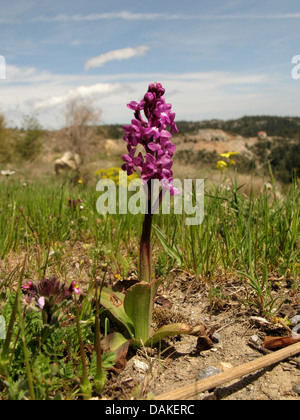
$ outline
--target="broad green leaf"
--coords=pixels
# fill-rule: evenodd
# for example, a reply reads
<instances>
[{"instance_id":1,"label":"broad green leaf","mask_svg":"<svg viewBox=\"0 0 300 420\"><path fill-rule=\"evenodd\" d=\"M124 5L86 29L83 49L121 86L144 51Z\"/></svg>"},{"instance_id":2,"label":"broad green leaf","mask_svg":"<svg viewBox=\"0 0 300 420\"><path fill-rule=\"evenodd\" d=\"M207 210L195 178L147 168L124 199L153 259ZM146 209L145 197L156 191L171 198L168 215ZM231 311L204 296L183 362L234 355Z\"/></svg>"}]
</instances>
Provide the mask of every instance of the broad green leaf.
<instances>
[{"instance_id":1,"label":"broad green leaf","mask_svg":"<svg viewBox=\"0 0 300 420\"><path fill-rule=\"evenodd\" d=\"M124 309L124 298L125 296L121 293L113 291L110 287L103 287L101 291L100 301L101 305L105 307L110 313L126 327L132 338L134 335L134 327L132 321Z\"/></svg>"},{"instance_id":2,"label":"broad green leaf","mask_svg":"<svg viewBox=\"0 0 300 420\"><path fill-rule=\"evenodd\" d=\"M102 348L106 351L112 351L116 353L124 344L129 342L129 340L125 338L122 334L117 332L113 332L101 340L101 344Z\"/></svg>"},{"instance_id":3,"label":"broad green leaf","mask_svg":"<svg viewBox=\"0 0 300 420\"><path fill-rule=\"evenodd\" d=\"M117 332L113 332L105 337L101 342L102 349L106 352L113 352L115 356L114 363L114 368L120 371L124 369L126 365L126 358L130 344L131 344L131 340L126 339L123 335Z\"/></svg>"},{"instance_id":4,"label":"broad green leaf","mask_svg":"<svg viewBox=\"0 0 300 420\"><path fill-rule=\"evenodd\" d=\"M174 323L176 324L172 324L166 325L157 330L146 342L145 345L151 347L158 342L164 338L172 336L174 336L182 334L187 334L191 333L192 329L189 325L182 323Z\"/></svg>"},{"instance_id":5,"label":"broad green leaf","mask_svg":"<svg viewBox=\"0 0 300 420\"><path fill-rule=\"evenodd\" d=\"M183 323L174 323L176 324L172 324L166 325L157 330L150 338L146 341L145 346L152 346L164 338L183 334L196 335L200 333L201 332L205 331L205 329L204 325L199 325L193 328L187 324Z\"/></svg>"},{"instance_id":6,"label":"broad green leaf","mask_svg":"<svg viewBox=\"0 0 300 420\"><path fill-rule=\"evenodd\" d=\"M125 297L124 304L125 311L132 321L134 326L134 335L135 339L144 343L148 340L150 333L150 329L151 325L154 301L155 296L160 282L159 280L155 280L150 283L140 282L129 288L127 292Z\"/></svg>"}]
</instances>

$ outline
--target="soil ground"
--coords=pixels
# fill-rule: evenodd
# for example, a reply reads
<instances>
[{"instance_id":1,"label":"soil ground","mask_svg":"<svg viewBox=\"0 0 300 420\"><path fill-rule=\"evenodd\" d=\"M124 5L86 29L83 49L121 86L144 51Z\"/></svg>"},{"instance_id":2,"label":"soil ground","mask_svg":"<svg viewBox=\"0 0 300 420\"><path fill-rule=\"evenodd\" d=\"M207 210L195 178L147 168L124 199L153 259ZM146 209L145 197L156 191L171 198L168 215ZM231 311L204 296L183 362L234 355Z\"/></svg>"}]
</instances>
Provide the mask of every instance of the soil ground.
<instances>
[{"instance_id":1,"label":"soil ground","mask_svg":"<svg viewBox=\"0 0 300 420\"><path fill-rule=\"evenodd\" d=\"M221 370L239 366L262 356L261 352L249 346L249 341L253 335L258 336L262 343L265 336L285 336L290 334L279 324L264 323L251 308L243 304L244 287L237 283L232 283L225 286L228 299L216 298L214 302L214 307L211 312L210 295L206 285L198 283L195 291L195 278L185 275L177 277L172 287L167 290L160 290L161 294L167 299L165 307L155 304L154 319L158 325L170 322L186 322L193 325L203 321L209 330L215 329L215 343L211 349L200 351L196 350L197 342L197 337L183 336L165 340L159 348L134 351L130 350L127 359L127 365L121 373L111 375L106 390L105 398L122 400L148 398L152 399L159 395L196 382L199 374L203 369L212 366ZM300 400L300 397L294 389L296 385L300 385L300 355L292 359L287 360L234 381L212 390L199 394L193 399L232 400ZM286 289L281 291L286 294L283 312L288 312L293 315L299 313L299 305L293 305L289 295L289 291Z\"/></svg>"}]
</instances>

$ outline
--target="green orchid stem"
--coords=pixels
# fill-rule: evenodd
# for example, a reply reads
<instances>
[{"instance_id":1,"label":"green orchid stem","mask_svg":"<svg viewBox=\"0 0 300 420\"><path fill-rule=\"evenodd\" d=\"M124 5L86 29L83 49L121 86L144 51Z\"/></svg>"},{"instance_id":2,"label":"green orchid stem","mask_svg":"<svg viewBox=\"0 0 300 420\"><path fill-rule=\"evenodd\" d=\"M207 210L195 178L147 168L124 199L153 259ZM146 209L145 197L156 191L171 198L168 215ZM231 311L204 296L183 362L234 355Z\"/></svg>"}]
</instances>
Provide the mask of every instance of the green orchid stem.
<instances>
[{"instance_id":1,"label":"green orchid stem","mask_svg":"<svg viewBox=\"0 0 300 420\"><path fill-rule=\"evenodd\" d=\"M151 233L153 214L146 214L144 220L142 233L140 245L140 281L143 281L149 283L151 282L152 270L151 243Z\"/></svg>"},{"instance_id":2,"label":"green orchid stem","mask_svg":"<svg viewBox=\"0 0 300 420\"><path fill-rule=\"evenodd\" d=\"M152 266L151 243L151 235L153 215L152 208L152 199L151 180L149 180L147 184L148 188L148 200L146 212L143 224L142 234L140 244L140 281L143 281L149 283L151 282L152 274ZM155 203L154 207L160 207L162 200L163 194L161 190L157 199L159 204Z\"/></svg>"},{"instance_id":3,"label":"green orchid stem","mask_svg":"<svg viewBox=\"0 0 300 420\"><path fill-rule=\"evenodd\" d=\"M148 199L147 208L145 212L145 216L143 224L142 234L140 244L140 281L143 281L149 283L151 282L152 272L152 268L151 245L151 236L153 213L152 215L151 200L152 195L151 192L151 180L147 181L148 193Z\"/></svg>"}]
</instances>

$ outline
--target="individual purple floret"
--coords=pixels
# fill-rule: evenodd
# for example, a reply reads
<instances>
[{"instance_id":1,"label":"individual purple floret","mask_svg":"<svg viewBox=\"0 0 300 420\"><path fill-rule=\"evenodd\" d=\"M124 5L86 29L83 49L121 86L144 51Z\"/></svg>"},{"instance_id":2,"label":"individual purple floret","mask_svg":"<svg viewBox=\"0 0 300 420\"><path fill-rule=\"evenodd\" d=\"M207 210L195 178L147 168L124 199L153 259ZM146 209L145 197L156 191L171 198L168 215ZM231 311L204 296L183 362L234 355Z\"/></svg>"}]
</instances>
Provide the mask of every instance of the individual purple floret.
<instances>
[{"instance_id":1,"label":"individual purple floret","mask_svg":"<svg viewBox=\"0 0 300 420\"><path fill-rule=\"evenodd\" d=\"M143 99L139 102L132 101L127 105L129 109L134 111L134 119L132 119L131 124L123 127L125 133L124 139L127 143L128 154L124 154L122 158L124 162L122 168L129 176L139 168L142 180L146 182L153 178L163 182L164 187L169 190L172 196L176 190L172 187L173 175L171 168L173 164L172 158L176 147L171 141L172 133L177 133L178 129L174 121L176 115L172 111L172 105L166 103L164 97L165 90L160 83L154 83L149 85L148 90ZM145 154L140 153L136 156L137 147L140 143L145 149ZM144 114L142 117L142 110Z\"/></svg>"}]
</instances>

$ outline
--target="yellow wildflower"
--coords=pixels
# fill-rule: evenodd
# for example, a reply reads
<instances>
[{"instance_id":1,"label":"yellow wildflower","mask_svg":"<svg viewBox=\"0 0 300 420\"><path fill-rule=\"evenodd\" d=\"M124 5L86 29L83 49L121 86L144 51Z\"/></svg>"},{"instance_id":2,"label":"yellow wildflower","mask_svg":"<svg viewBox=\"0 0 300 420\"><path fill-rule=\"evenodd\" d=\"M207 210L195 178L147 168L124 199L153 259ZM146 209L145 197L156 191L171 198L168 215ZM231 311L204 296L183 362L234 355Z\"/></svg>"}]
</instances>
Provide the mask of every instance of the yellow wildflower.
<instances>
[{"instance_id":1,"label":"yellow wildflower","mask_svg":"<svg viewBox=\"0 0 300 420\"><path fill-rule=\"evenodd\" d=\"M101 177L103 179L109 179L113 180L117 187L118 185L119 187L119 172L123 172L121 167L112 167L105 170L106 169L101 169L95 172L96 175ZM133 175L127 176L127 186L132 180L140 178L137 176L139 175L135 173L131 174ZM125 186L123 185L122 185L123 187Z\"/></svg>"},{"instance_id":2,"label":"yellow wildflower","mask_svg":"<svg viewBox=\"0 0 300 420\"><path fill-rule=\"evenodd\" d=\"M228 153L223 153L219 155L222 157L224 157L228 159L232 159L230 158L235 155L240 154L240 152L226 152Z\"/></svg>"},{"instance_id":3,"label":"yellow wildflower","mask_svg":"<svg viewBox=\"0 0 300 420\"><path fill-rule=\"evenodd\" d=\"M217 169L222 170L226 168L227 167L227 163L225 161L221 160L217 162Z\"/></svg>"}]
</instances>

